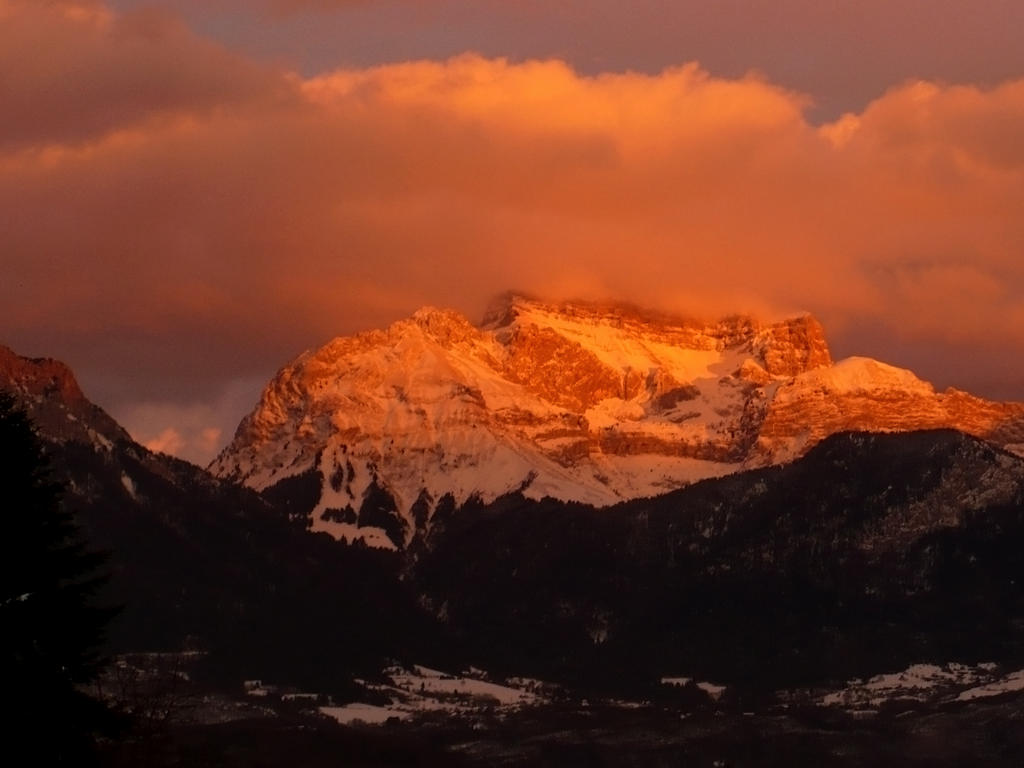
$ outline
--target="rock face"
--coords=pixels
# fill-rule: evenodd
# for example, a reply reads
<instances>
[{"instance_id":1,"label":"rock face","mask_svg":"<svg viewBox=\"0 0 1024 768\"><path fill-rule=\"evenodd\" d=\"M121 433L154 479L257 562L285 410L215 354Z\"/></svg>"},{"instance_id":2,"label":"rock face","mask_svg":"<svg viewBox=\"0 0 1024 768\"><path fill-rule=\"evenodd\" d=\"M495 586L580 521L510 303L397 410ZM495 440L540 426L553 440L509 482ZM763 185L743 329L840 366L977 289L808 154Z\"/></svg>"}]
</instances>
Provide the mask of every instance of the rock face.
<instances>
[{"instance_id":1,"label":"rock face","mask_svg":"<svg viewBox=\"0 0 1024 768\"><path fill-rule=\"evenodd\" d=\"M955 391L939 394L912 374L862 357L833 365L821 325L808 315L765 326L748 317L732 317L710 324L657 315L630 307L576 303L550 304L509 294L496 303L479 328L454 311L426 308L386 329L335 340L294 360L277 374L210 470L260 490L299 489L310 499L313 529L382 546L404 546L428 523L439 504L459 504L476 495L486 502L510 491L599 505L663 493L696 480L797 458L826 436L841 430L908 430L947 426L1006 443L1023 442L1024 405L989 403Z\"/></svg>"},{"instance_id":2,"label":"rock face","mask_svg":"<svg viewBox=\"0 0 1024 768\"><path fill-rule=\"evenodd\" d=\"M129 434L106 413L85 398L70 368L62 362L47 358L29 358L21 356L0 344L0 390L6 390L24 407L46 440L64 442L74 441L106 448L119 441L130 441Z\"/></svg>"}]
</instances>

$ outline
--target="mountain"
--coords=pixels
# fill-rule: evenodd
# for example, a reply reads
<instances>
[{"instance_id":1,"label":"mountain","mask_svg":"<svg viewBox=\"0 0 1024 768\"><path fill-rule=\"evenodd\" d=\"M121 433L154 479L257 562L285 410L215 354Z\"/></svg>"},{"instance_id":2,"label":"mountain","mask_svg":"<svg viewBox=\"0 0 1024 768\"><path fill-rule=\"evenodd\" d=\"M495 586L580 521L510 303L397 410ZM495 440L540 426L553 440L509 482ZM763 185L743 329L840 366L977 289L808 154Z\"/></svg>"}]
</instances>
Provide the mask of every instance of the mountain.
<instances>
[{"instance_id":1,"label":"mountain","mask_svg":"<svg viewBox=\"0 0 1024 768\"><path fill-rule=\"evenodd\" d=\"M951 430L826 435L792 462L754 467L699 481L655 497L627 499L601 509L580 501L530 497L532 483L495 496L469 495L461 505L447 493L403 553L341 544L326 533L308 531L300 509L320 487L320 461L258 493L136 445L116 423L84 397L67 368L53 361L23 358L3 350L0 388L13 392L37 423L57 477L69 489L65 500L93 544L110 552L110 600L127 606L113 634L117 649L192 648L208 649L214 669L226 677L261 676L328 689L389 659L433 659L455 670L471 664L502 674L538 676L589 688L623 689L675 675L698 675L761 692L869 675L922 661L1024 664L1024 577L1018 548L1024 533L1024 459L987 441ZM776 340L758 352L762 370L788 366L774 391L831 375L834 395L870 402L870 388L853 378L843 363L829 365L814 322L805 318L765 329L737 320L709 327L738 342L715 353L734 361L763 338ZM1014 408L935 392L908 374L868 361L853 361L901 409L917 398L925 418L950 417L950 403L968 402L967 413L1014 414ZM500 337L522 317L517 314L468 331L470 342L449 342L465 359L480 341ZM413 360L442 348L436 324L430 335L398 325ZM518 396L547 386L540 374L528 385L481 378L481 399L502 387ZM359 513L396 511L383 485L370 484ZM358 365L383 377L397 370L372 366L382 359L409 364L371 344ZM765 462L760 433L745 444L749 463ZM435 319L458 320L450 313L431 312L406 322L416 328ZM436 382L437 352L414 385ZM697 377L693 387L710 398L717 390ZM809 403L827 402L820 392L806 384ZM451 412L485 415L458 401ZM534 324L523 335L551 337ZM482 420L475 429L497 439ZM768 402L759 429L773 416ZM690 338L709 338L708 325ZM381 531L393 522L379 513ZM887 412L881 396L871 407Z\"/></svg>"},{"instance_id":2,"label":"mountain","mask_svg":"<svg viewBox=\"0 0 1024 768\"><path fill-rule=\"evenodd\" d=\"M426 308L386 329L334 340L283 367L265 389L258 405L241 423L232 442L210 466L212 472L289 502L292 515L309 518L312 529L385 547L404 547L425 531L435 513L477 497L486 502L511 492L604 506L624 500L662 494L701 479L797 459L829 434L847 430L901 431L950 427L1009 446L1024 442L1024 405L988 402L953 389L941 394L909 372L864 357L832 362L821 324L807 315L765 325L746 317L731 317L712 324L666 316L626 306L579 303L551 304L510 294L497 301L478 328L455 311Z\"/></svg>"},{"instance_id":3,"label":"mountain","mask_svg":"<svg viewBox=\"0 0 1024 768\"><path fill-rule=\"evenodd\" d=\"M91 549L108 553L109 582L101 597L104 604L124 607L110 629L111 650L208 650L212 669L222 675L274 676L329 685L359 668L376 669L384 657L400 658L410 644L402 638L419 626L413 598L399 579L400 561L389 552L344 546L327 536L315 536L290 520L286 510L253 491L215 477L199 467L140 446L111 417L85 397L69 368L57 360L21 357L6 347L0 347L0 391L8 392L33 421L57 482L64 487L63 505L73 515Z\"/></svg>"}]
</instances>

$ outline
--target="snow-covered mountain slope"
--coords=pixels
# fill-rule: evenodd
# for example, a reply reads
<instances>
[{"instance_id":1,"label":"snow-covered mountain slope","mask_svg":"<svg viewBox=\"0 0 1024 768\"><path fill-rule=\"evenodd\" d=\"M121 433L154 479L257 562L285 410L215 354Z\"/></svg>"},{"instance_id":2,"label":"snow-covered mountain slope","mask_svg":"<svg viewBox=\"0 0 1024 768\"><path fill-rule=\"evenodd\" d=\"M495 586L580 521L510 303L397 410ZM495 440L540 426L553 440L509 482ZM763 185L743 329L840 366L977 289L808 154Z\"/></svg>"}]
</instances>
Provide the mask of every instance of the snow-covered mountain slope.
<instances>
[{"instance_id":1,"label":"snow-covered mountain slope","mask_svg":"<svg viewBox=\"0 0 1024 768\"><path fill-rule=\"evenodd\" d=\"M797 458L828 435L851 430L880 431L908 431L941 428L953 428L991 441L1012 450L1018 450L1024 442L1024 404L988 401L952 388L937 394L931 385L910 372L868 358L852 357L831 366L805 372L782 384L776 389L751 457L751 463L779 463Z\"/></svg>"},{"instance_id":2,"label":"snow-covered mountain slope","mask_svg":"<svg viewBox=\"0 0 1024 768\"><path fill-rule=\"evenodd\" d=\"M895 430L950 426L981 436L1001 435L1011 443L1024 420L1024 406L989 403L955 391L940 395L909 372L857 357L833 365L820 324L808 315L765 325L743 316L709 324L661 316L628 307L576 303L550 304L509 294L496 303L479 328L454 311L426 308L386 329L335 340L285 366L267 386L256 409L243 420L232 442L210 467L213 472L262 490L303 486L312 500L312 528L382 546L403 546L425 526L440 502L459 504L476 494L486 502L510 490L603 506L624 499L656 495L700 479L795 458L835 430Z\"/></svg>"}]
</instances>

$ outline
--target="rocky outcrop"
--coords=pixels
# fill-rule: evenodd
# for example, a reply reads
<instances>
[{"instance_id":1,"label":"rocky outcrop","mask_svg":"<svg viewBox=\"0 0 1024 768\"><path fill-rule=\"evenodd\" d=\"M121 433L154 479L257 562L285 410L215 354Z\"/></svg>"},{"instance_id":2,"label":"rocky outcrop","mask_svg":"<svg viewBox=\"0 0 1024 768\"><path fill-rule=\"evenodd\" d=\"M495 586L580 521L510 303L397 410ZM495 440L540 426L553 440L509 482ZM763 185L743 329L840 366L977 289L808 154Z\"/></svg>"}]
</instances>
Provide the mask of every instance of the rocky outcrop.
<instances>
[{"instance_id":1,"label":"rocky outcrop","mask_svg":"<svg viewBox=\"0 0 1024 768\"><path fill-rule=\"evenodd\" d=\"M753 345L753 352L764 361L764 368L769 375L791 377L796 376L806 371L830 365L832 360L825 338L824 330L820 323L812 317L806 315L769 326L756 335Z\"/></svg>"},{"instance_id":2,"label":"rocky outcrop","mask_svg":"<svg viewBox=\"0 0 1024 768\"><path fill-rule=\"evenodd\" d=\"M514 332L507 347L509 353L501 370L508 378L546 401L570 411L581 412L603 400L617 397L628 399L636 394L642 384L641 380L630 372L618 372L603 364L596 355L577 342L569 340L550 328L530 326Z\"/></svg>"},{"instance_id":3,"label":"rocky outcrop","mask_svg":"<svg viewBox=\"0 0 1024 768\"><path fill-rule=\"evenodd\" d=\"M126 431L101 409L86 399L69 367L62 362L48 358L32 358L20 356L5 346L0 345L0 390L12 394L47 439L64 442L73 441L89 444L107 445L120 440L130 440Z\"/></svg>"}]
</instances>

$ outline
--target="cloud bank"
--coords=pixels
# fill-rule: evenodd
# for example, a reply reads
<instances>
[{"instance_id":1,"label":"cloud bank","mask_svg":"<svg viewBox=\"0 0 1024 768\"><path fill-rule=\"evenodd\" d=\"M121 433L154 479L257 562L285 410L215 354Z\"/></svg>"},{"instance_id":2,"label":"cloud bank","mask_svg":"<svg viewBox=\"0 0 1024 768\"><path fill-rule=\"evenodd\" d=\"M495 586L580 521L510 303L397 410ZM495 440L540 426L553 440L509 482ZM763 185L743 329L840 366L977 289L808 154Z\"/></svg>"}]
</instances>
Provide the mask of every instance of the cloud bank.
<instances>
[{"instance_id":1,"label":"cloud bank","mask_svg":"<svg viewBox=\"0 0 1024 768\"><path fill-rule=\"evenodd\" d=\"M1024 79L985 88L924 82L898 83L860 112L819 127L807 121L807 98L756 76L718 79L691 62L651 75L621 72L584 77L560 60L514 62L475 55L329 72L311 79L250 61L195 36L174 19L149 12L117 15L97 3L33 3L0 1L0 59L6 108L0 117L0 236L5 280L0 281L0 327L16 350L64 357L94 382L116 417L145 400L154 415L164 406L222 402L227 387L269 374L290 357L333 336L385 323L425 304L448 305L478 316L491 296L511 286L548 296L614 297L685 314L815 312L849 350L884 356L884 346L914 343L927 375L965 387L1002 374L1005 355L1024 353ZM137 430L155 440L169 425L136 413ZM200 447L203 429L232 430L214 417L191 428ZM974 351L969 367L958 368L951 349Z\"/></svg>"}]
</instances>

